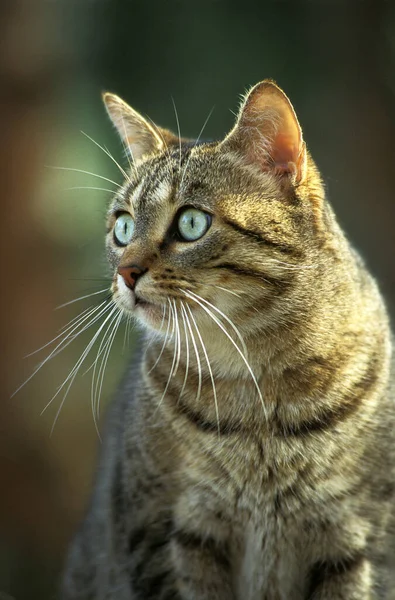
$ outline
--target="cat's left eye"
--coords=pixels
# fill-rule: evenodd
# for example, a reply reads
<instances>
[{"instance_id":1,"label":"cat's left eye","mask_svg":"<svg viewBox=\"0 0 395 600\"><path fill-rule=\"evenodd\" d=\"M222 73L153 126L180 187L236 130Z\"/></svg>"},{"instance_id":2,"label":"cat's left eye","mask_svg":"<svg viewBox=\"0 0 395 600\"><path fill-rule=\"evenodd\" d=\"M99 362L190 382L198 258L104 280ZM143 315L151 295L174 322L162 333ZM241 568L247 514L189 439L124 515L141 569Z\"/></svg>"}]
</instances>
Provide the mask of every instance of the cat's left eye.
<instances>
[{"instance_id":1,"label":"cat's left eye","mask_svg":"<svg viewBox=\"0 0 395 600\"><path fill-rule=\"evenodd\" d=\"M129 244L133 235L135 226L133 219L129 213L122 213L117 219L114 226L114 236L116 243L122 246Z\"/></svg>"},{"instance_id":2,"label":"cat's left eye","mask_svg":"<svg viewBox=\"0 0 395 600\"><path fill-rule=\"evenodd\" d=\"M190 207L185 210L179 215L178 222L178 234L186 241L195 241L202 237L210 227L212 218L209 214L203 211Z\"/></svg>"}]
</instances>

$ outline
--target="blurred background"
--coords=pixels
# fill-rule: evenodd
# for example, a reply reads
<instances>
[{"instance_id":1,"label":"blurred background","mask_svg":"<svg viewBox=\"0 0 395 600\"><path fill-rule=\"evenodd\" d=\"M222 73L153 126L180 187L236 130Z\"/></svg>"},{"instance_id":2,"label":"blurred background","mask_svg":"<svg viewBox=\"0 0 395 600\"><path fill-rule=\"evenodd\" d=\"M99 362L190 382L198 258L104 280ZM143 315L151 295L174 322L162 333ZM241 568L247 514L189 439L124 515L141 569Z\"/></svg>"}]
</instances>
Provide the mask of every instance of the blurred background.
<instances>
[{"instance_id":1,"label":"blurred background","mask_svg":"<svg viewBox=\"0 0 395 600\"><path fill-rule=\"evenodd\" d=\"M0 440L0 600L55 599L59 576L67 545L87 502L99 440L92 417L90 390L95 347L87 358L62 407L65 388L48 404L98 329L93 326L41 369L11 400L11 395L63 338L24 360L25 356L59 335L61 328L85 309L102 303L107 285L103 238L106 207L121 176L114 163L84 133L108 148L118 161L123 161L122 149L101 105L100 91L113 90L160 125L177 129L171 97L177 106L183 136L197 136L212 107L216 106L204 132L208 139L219 137L231 128L241 92L266 76L275 79L293 100L308 144L325 178L328 194L343 225L378 277L393 315L395 304L394 236L395 210L394 178L395 100L395 0L285 1L157 0L2 0L0 4L0 82L1 260L2 274L0 324L1 337ZM125 336L121 326L108 362L100 403L103 410L133 349L136 335ZM94 292L100 293L57 310L58 305Z\"/></svg>"}]
</instances>

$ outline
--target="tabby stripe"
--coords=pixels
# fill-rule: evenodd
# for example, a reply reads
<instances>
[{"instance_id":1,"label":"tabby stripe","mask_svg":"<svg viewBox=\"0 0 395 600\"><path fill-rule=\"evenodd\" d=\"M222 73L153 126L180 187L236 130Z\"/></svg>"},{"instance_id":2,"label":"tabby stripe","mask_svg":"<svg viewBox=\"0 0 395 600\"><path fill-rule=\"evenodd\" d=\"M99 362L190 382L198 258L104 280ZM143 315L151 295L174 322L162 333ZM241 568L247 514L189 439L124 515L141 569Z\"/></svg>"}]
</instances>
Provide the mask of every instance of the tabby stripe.
<instances>
[{"instance_id":1,"label":"tabby stripe","mask_svg":"<svg viewBox=\"0 0 395 600\"><path fill-rule=\"evenodd\" d=\"M167 570L145 581L141 587L143 588L145 593L144 598L147 599L155 598L156 596L161 597L159 592L162 592L167 580L169 580L172 575L171 571Z\"/></svg>"},{"instance_id":2,"label":"tabby stripe","mask_svg":"<svg viewBox=\"0 0 395 600\"><path fill-rule=\"evenodd\" d=\"M375 355L371 360L366 371L358 382L354 384L353 388L349 394L342 399L342 403L338 406L329 406L319 414L314 416L310 419L297 424L277 423L278 430L280 435L291 436L303 436L315 432L324 432L334 427L335 425L356 413L364 401L367 394L374 386L378 380L379 376L377 370L377 358Z\"/></svg>"},{"instance_id":3,"label":"tabby stripe","mask_svg":"<svg viewBox=\"0 0 395 600\"><path fill-rule=\"evenodd\" d=\"M289 255L300 256L300 251L293 247L288 244L281 242L277 242L262 235L262 233L244 228L237 223L232 220L222 216L223 221L227 224L231 226L233 229L242 234L252 238L256 241L266 246L274 248L280 252L284 254Z\"/></svg>"},{"instance_id":4,"label":"tabby stripe","mask_svg":"<svg viewBox=\"0 0 395 600\"><path fill-rule=\"evenodd\" d=\"M196 551L205 551L211 554L218 564L220 564L226 568L230 567L229 559L224 547L216 541L213 537L209 536L203 538L192 532L181 530L176 530L172 536L175 542L187 550Z\"/></svg>"},{"instance_id":5,"label":"tabby stripe","mask_svg":"<svg viewBox=\"0 0 395 600\"><path fill-rule=\"evenodd\" d=\"M313 598L319 587L332 578L342 576L359 570L366 560L365 554L361 551L351 556L342 558L337 561L321 561L313 565L310 572L310 584L308 598Z\"/></svg>"},{"instance_id":6,"label":"tabby stripe","mask_svg":"<svg viewBox=\"0 0 395 600\"><path fill-rule=\"evenodd\" d=\"M287 275L287 279L278 279L268 275L260 271L252 269L248 269L231 263L222 263L218 265L215 265L210 268L222 269L226 269L234 272L239 275L252 277L257 278L272 286L277 289L279 295L283 294L286 290L290 287L292 278L290 275Z\"/></svg>"},{"instance_id":7,"label":"tabby stripe","mask_svg":"<svg viewBox=\"0 0 395 600\"><path fill-rule=\"evenodd\" d=\"M171 519L160 524L160 526L156 525L154 529L148 525L140 527L133 531L129 536L129 552L131 553L138 549L141 544L146 540L148 544L148 554L151 556L169 541L170 533L173 526ZM153 488L150 486L151 492Z\"/></svg>"},{"instance_id":8,"label":"tabby stripe","mask_svg":"<svg viewBox=\"0 0 395 600\"><path fill-rule=\"evenodd\" d=\"M227 435L241 432L242 427L238 424L233 424L223 420L219 419L219 425L217 421L210 421L205 418L197 411L195 411L180 400L178 400L173 406L174 410L178 411L182 416L186 417L191 424L204 433L211 433Z\"/></svg>"},{"instance_id":9,"label":"tabby stripe","mask_svg":"<svg viewBox=\"0 0 395 600\"><path fill-rule=\"evenodd\" d=\"M129 552L131 553L135 551L141 544L145 539L148 532L148 531L146 527L140 527L132 533L129 537Z\"/></svg>"}]
</instances>

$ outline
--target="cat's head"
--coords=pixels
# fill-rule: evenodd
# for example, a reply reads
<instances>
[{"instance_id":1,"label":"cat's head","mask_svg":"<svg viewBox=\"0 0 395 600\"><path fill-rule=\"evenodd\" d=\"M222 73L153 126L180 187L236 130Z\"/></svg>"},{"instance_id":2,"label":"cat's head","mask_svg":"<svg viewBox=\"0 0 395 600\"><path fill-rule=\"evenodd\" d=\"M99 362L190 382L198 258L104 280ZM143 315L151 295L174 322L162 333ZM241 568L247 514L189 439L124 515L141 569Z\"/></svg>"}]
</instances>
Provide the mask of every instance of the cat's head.
<instances>
[{"instance_id":1,"label":"cat's head","mask_svg":"<svg viewBox=\"0 0 395 600\"><path fill-rule=\"evenodd\" d=\"M307 152L301 129L290 100L273 81L263 81L252 88L243 101L235 126L222 141L203 143L185 140L147 121L114 94L104 94L107 110L129 153L130 165L123 184L109 209L107 243L109 260L114 270L112 291L114 300L125 312L132 313L150 329L165 331L167 323L177 314L180 329L197 326L206 337L221 338L221 325L234 335L231 322L245 337L283 320L293 311L302 309L303 298L308 294L306 274L319 246L324 194L318 172Z\"/></svg>"}]
</instances>

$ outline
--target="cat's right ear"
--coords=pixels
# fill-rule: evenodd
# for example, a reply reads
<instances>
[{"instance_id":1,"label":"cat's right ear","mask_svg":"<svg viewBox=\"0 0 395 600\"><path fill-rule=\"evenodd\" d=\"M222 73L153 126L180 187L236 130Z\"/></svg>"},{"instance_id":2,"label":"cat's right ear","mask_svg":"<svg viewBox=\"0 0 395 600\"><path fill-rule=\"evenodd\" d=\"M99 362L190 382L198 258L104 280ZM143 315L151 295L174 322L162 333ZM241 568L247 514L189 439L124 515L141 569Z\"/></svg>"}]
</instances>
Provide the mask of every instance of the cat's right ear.
<instances>
[{"instance_id":1,"label":"cat's right ear","mask_svg":"<svg viewBox=\"0 0 395 600\"><path fill-rule=\"evenodd\" d=\"M247 162L266 172L271 172L279 176L290 178L294 184L299 184L304 180L306 173L306 146L303 140L302 131L292 104L284 92L272 80L265 80L252 88L245 97L240 109L237 121L234 127L222 143L223 149L236 152Z\"/></svg>"},{"instance_id":2,"label":"cat's right ear","mask_svg":"<svg viewBox=\"0 0 395 600\"><path fill-rule=\"evenodd\" d=\"M156 153L162 151L164 147L164 140L160 133L159 129L152 125L143 117L120 98L114 94L106 92L102 96L108 115L116 128L127 149L130 153L134 160L138 160L144 156Z\"/></svg>"}]
</instances>

